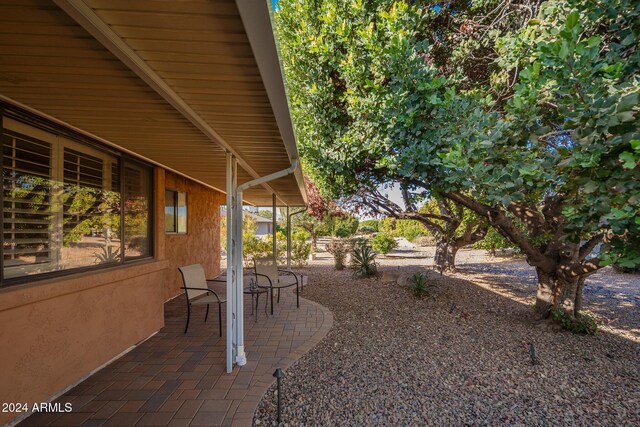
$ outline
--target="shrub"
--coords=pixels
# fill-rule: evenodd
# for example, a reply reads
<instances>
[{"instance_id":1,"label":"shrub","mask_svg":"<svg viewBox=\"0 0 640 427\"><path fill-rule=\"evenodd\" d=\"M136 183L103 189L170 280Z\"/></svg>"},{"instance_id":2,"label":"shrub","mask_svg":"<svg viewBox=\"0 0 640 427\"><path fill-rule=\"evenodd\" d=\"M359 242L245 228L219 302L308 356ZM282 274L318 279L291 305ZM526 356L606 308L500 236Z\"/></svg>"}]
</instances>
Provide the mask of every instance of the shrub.
<instances>
[{"instance_id":1,"label":"shrub","mask_svg":"<svg viewBox=\"0 0 640 427\"><path fill-rule=\"evenodd\" d=\"M386 217L381 220L379 224L379 231L381 232L390 234L394 232L396 228L396 218Z\"/></svg>"},{"instance_id":2,"label":"shrub","mask_svg":"<svg viewBox=\"0 0 640 427\"><path fill-rule=\"evenodd\" d=\"M436 287L436 283L432 281L423 273L419 272L414 274L408 278L407 283L408 287L411 291L417 298L421 298L427 294Z\"/></svg>"},{"instance_id":3,"label":"shrub","mask_svg":"<svg viewBox=\"0 0 640 427\"><path fill-rule=\"evenodd\" d=\"M375 232L376 231L373 227L367 226L361 226L358 231L365 234L370 234Z\"/></svg>"},{"instance_id":4,"label":"shrub","mask_svg":"<svg viewBox=\"0 0 640 427\"><path fill-rule=\"evenodd\" d=\"M570 317L565 311L557 309L552 309L551 313L553 320L557 322L565 329L575 334L586 334L593 335L597 332L598 326L601 322L600 317L589 312L582 311L574 318Z\"/></svg>"},{"instance_id":5,"label":"shrub","mask_svg":"<svg viewBox=\"0 0 640 427\"><path fill-rule=\"evenodd\" d=\"M347 255L351 249L351 244L350 240L346 239L338 238L334 238L326 246L327 251L334 256L334 262L336 270L343 270L345 266L345 260Z\"/></svg>"},{"instance_id":6,"label":"shrub","mask_svg":"<svg viewBox=\"0 0 640 427\"><path fill-rule=\"evenodd\" d=\"M435 243L435 238L432 236L419 236L411 242L419 246L435 246L436 242Z\"/></svg>"},{"instance_id":7,"label":"shrub","mask_svg":"<svg viewBox=\"0 0 640 427\"><path fill-rule=\"evenodd\" d=\"M418 236L429 234L425 226L419 222L415 220L397 220L395 224L395 230L392 234L398 237L403 237L412 242Z\"/></svg>"},{"instance_id":8,"label":"shrub","mask_svg":"<svg viewBox=\"0 0 640 427\"><path fill-rule=\"evenodd\" d=\"M308 259L311 252L311 244L306 242L307 241L292 240L291 255L293 261L298 267L302 267L306 264Z\"/></svg>"},{"instance_id":9,"label":"shrub","mask_svg":"<svg viewBox=\"0 0 640 427\"><path fill-rule=\"evenodd\" d=\"M380 224L378 220L373 219L369 220L365 220L359 223L359 231L364 232L378 232L379 230ZM370 229L372 231L365 231L364 228Z\"/></svg>"},{"instance_id":10,"label":"shrub","mask_svg":"<svg viewBox=\"0 0 640 427\"><path fill-rule=\"evenodd\" d=\"M340 228L335 229L334 233L336 237L345 238L350 237L352 234L351 230L347 228L343 227L338 227Z\"/></svg>"},{"instance_id":11,"label":"shrub","mask_svg":"<svg viewBox=\"0 0 640 427\"><path fill-rule=\"evenodd\" d=\"M365 244L355 244L352 253L352 268L354 269L353 274L354 277L369 277L377 274L377 265L375 261L376 253L368 244L364 243Z\"/></svg>"},{"instance_id":12,"label":"shrub","mask_svg":"<svg viewBox=\"0 0 640 427\"><path fill-rule=\"evenodd\" d=\"M503 236L497 232L494 228L490 228L484 238L471 246L475 249L483 249L489 252L490 256L495 256L498 250L510 249L514 249L517 247Z\"/></svg>"},{"instance_id":13,"label":"shrub","mask_svg":"<svg viewBox=\"0 0 640 427\"><path fill-rule=\"evenodd\" d=\"M378 252L386 255L388 253L398 245L394 238L390 234L382 233L377 235L371 239L371 244L373 248Z\"/></svg>"},{"instance_id":14,"label":"shrub","mask_svg":"<svg viewBox=\"0 0 640 427\"><path fill-rule=\"evenodd\" d=\"M342 217L338 217L334 218L333 223L333 235L339 237L347 237L351 236L356 233L359 224L359 220L352 216L346 216Z\"/></svg>"}]
</instances>

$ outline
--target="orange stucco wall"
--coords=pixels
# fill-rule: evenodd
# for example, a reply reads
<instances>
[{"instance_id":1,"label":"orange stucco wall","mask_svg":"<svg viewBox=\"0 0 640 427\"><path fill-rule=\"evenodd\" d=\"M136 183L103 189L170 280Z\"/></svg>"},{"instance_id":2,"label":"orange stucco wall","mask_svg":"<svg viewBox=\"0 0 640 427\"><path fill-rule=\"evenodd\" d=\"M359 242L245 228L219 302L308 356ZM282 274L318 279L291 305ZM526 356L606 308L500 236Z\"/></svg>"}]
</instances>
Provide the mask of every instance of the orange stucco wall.
<instances>
[{"instance_id":1,"label":"orange stucco wall","mask_svg":"<svg viewBox=\"0 0 640 427\"><path fill-rule=\"evenodd\" d=\"M156 168L154 198L155 202L154 259L111 268L87 272L0 289L0 402L26 402L29 406L46 400L62 391L116 356L160 329L164 324L164 301L180 293L181 280L176 267L194 263L203 263L209 276L218 274L220 259L219 224L219 205L224 195L194 182ZM164 187L188 192L188 233L184 235L165 235L164 230ZM0 425L8 422L21 414L0 413Z\"/></svg>"},{"instance_id":2,"label":"orange stucco wall","mask_svg":"<svg viewBox=\"0 0 640 427\"><path fill-rule=\"evenodd\" d=\"M0 382L0 402L25 402L31 407L34 403L43 402L133 345L159 330L163 325L163 297L160 291L167 262L152 261L95 272L78 274L61 279L38 282L5 289L0 292L0 364L2 371ZM0 425L21 414L0 413Z\"/></svg>"},{"instance_id":3,"label":"orange stucco wall","mask_svg":"<svg viewBox=\"0 0 640 427\"><path fill-rule=\"evenodd\" d=\"M226 203L224 194L208 188L198 183L172 173L167 172L165 176L165 188L187 192L187 234L166 234L164 239L166 257L169 263L168 277L165 286L165 298L168 299L181 293L182 281L177 267L200 262L204 267L208 279L220 274L220 204ZM164 191L161 196L164 207Z\"/></svg>"}]
</instances>

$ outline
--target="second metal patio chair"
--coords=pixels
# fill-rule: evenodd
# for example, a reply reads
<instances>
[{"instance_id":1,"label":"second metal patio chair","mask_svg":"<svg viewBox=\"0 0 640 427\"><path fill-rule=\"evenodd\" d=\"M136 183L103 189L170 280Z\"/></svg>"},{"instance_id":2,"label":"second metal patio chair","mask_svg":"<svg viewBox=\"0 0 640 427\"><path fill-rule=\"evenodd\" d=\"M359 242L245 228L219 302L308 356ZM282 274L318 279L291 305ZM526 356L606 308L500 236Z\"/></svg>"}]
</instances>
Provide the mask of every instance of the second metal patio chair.
<instances>
[{"instance_id":1,"label":"second metal patio chair","mask_svg":"<svg viewBox=\"0 0 640 427\"><path fill-rule=\"evenodd\" d=\"M295 286L296 288L296 304L299 309L299 289L300 283L296 274L288 270L284 270L278 269L275 257L254 258L254 264L256 276L259 286L268 288L270 292L271 310L273 316L273 310L274 290L278 290L278 304L280 299L280 289Z\"/></svg>"},{"instance_id":2,"label":"second metal patio chair","mask_svg":"<svg viewBox=\"0 0 640 427\"><path fill-rule=\"evenodd\" d=\"M178 268L182 276L183 282L183 286L187 300L187 321L184 333L186 334L189 325L191 305L207 305L205 317L204 321L207 321L209 310L209 304L217 304L219 313L219 336L222 337L222 306L226 301L225 291L219 290L218 293L209 288L209 282L215 282L206 278L204 268L199 263L187 266ZM220 298L219 292L222 296Z\"/></svg>"}]
</instances>

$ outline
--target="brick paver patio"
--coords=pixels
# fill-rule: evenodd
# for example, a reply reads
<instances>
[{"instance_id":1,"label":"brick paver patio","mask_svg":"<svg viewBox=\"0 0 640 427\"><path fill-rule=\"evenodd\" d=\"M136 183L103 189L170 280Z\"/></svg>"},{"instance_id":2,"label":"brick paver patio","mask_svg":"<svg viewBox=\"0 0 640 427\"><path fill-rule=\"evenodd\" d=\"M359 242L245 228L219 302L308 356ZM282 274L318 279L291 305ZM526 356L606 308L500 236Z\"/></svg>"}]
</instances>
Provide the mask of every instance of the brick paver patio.
<instances>
[{"instance_id":1,"label":"brick paver patio","mask_svg":"<svg viewBox=\"0 0 640 427\"><path fill-rule=\"evenodd\" d=\"M331 328L333 318L329 310L315 303L301 298L300 309L296 309L294 292L283 292L281 302L275 306L274 316L266 316L262 303L257 323L251 313L251 299L245 298L245 347L247 351L247 364L229 374L225 373L225 336L218 338L217 313L213 307L207 323L203 323L204 307L198 307L193 311L188 333L183 334L186 315L184 296L165 303L165 326L154 336L78 385L56 400L63 404L69 402L73 405L73 412L61 414L45 413L33 415L22 422L20 426L127 426L131 425L162 426L250 426L257 404L273 380L272 374L276 367L286 368L320 341Z\"/></svg>"}]
</instances>

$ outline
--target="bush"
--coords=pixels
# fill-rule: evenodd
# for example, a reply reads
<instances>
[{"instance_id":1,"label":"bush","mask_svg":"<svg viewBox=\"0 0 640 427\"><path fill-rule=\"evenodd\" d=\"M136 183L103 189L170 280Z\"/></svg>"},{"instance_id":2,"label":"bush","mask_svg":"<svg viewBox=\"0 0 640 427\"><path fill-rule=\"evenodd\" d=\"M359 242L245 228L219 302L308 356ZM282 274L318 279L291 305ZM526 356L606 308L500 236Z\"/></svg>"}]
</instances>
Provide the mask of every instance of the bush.
<instances>
[{"instance_id":1,"label":"bush","mask_svg":"<svg viewBox=\"0 0 640 427\"><path fill-rule=\"evenodd\" d=\"M427 294L436 287L435 282L429 280L425 274L420 272L421 273L416 273L409 277L407 281L407 286L411 291L417 298L421 298Z\"/></svg>"},{"instance_id":2,"label":"bush","mask_svg":"<svg viewBox=\"0 0 640 427\"><path fill-rule=\"evenodd\" d=\"M361 226L358 231L365 234L370 234L375 232L376 231L373 227L367 226Z\"/></svg>"},{"instance_id":3,"label":"bush","mask_svg":"<svg viewBox=\"0 0 640 427\"><path fill-rule=\"evenodd\" d=\"M359 220L352 216L345 216L343 217L338 217L334 218L333 223L333 235L339 237L349 237L356 233L359 224Z\"/></svg>"},{"instance_id":4,"label":"bush","mask_svg":"<svg viewBox=\"0 0 640 427\"><path fill-rule=\"evenodd\" d=\"M386 255L388 253L393 249L399 245L391 235L383 233L377 235L371 239L371 244L373 248L378 252Z\"/></svg>"},{"instance_id":5,"label":"bush","mask_svg":"<svg viewBox=\"0 0 640 427\"><path fill-rule=\"evenodd\" d=\"M377 274L377 266L375 259L377 254L370 246L365 243L363 244L356 244L353 249L352 254L352 260L353 276L358 278L363 277L369 277Z\"/></svg>"},{"instance_id":6,"label":"bush","mask_svg":"<svg viewBox=\"0 0 640 427\"><path fill-rule=\"evenodd\" d=\"M386 217L381 220L379 224L379 231L385 233L391 234L395 231L396 227L396 218Z\"/></svg>"},{"instance_id":7,"label":"bush","mask_svg":"<svg viewBox=\"0 0 640 427\"><path fill-rule=\"evenodd\" d=\"M395 230L392 234L398 237L404 237L409 241L413 241L416 237L428 234L428 232L425 226L419 222L415 220L397 220L395 224Z\"/></svg>"},{"instance_id":8,"label":"bush","mask_svg":"<svg viewBox=\"0 0 640 427\"><path fill-rule=\"evenodd\" d=\"M311 244L306 242L309 237L309 233L305 231L300 230L292 233L291 238L291 257L293 262L299 267L306 265L309 256L311 252Z\"/></svg>"},{"instance_id":9,"label":"bush","mask_svg":"<svg viewBox=\"0 0 640 427\"><path fill-rule=\"evenodd\" d=\"M347 239L338 238L334 238L326 246L326 250L334 256L334 262L336 270L343 270L345 266L345 260L347 255L351 249L351 241Z\"/></svg>"},{"instance_id":10,"label":"bush","mask_svg":"<svg viewBox=\"0 0 640 427\"><path fill-rule=\"evenodd\" d=\"M311 244L306 242L307 241L292 240L291 255L292 260L298 267L302 267L306 264L308 259L311 252Z\"/></svg>"},{"instance_id":11,"label":"bush","mask_svg":"<svg viewBox=\"0 0 640 427\"><path fill-rule=\"evenodd\" d=\"M435 238L432 236L419 236L412 241L412 243L416 244L416 245L424 247L425 246L435 246L436 242L435 243Z\"/></svg>"},{"instance_id":12,"label":"bush","mask_svg":"<svg viewBox=\"0 0 640 427\"><path fill-rule=\"evenodd\" d=\"M565 329L575 334L586 334L593 335L597 332L598 326L601 322L600 316L584 311L579 312L575 319L571 317L564 311L557 309L552 309L551 313L553 320L557 322Z\"/></svg>"},{"instance_id":13,"label":"bush","mask_svg":"<svg viewBox=\"0 0 640 427\"><path fill-rule=\"evenodd\" d=\"M352 234L351 230L347 228L343 227L338 227L340 228L335 229L334 233L336 237L345 238L350 237Z\"/></svg>"},{"instance_id":14,"label":"bush","mask_svg":"<svg viewBox=\"0 0 640 427\"><path fill-rule=\"evenodd\" d=\"M498 250L510 249L514 249L517 247L507 239L497 232L494 228L490 228L484 238L471 246L475 249L483 249L488 251L491 256L495 256Z\"/></svg>"},{"instance_id":15,"label":"bush","mask_svg":"<svg viewBox=\"0 0 640 427\"><path fill-rule=\"evenodd\" d=\"M364 232L370 233L379 231L380 223L378 220L373 219L369 220L365 220L359 223L359 231ZM367 230L372 230L370 231L366 231L363 229L367 228Z\"/></svg>"}]
</instances>

